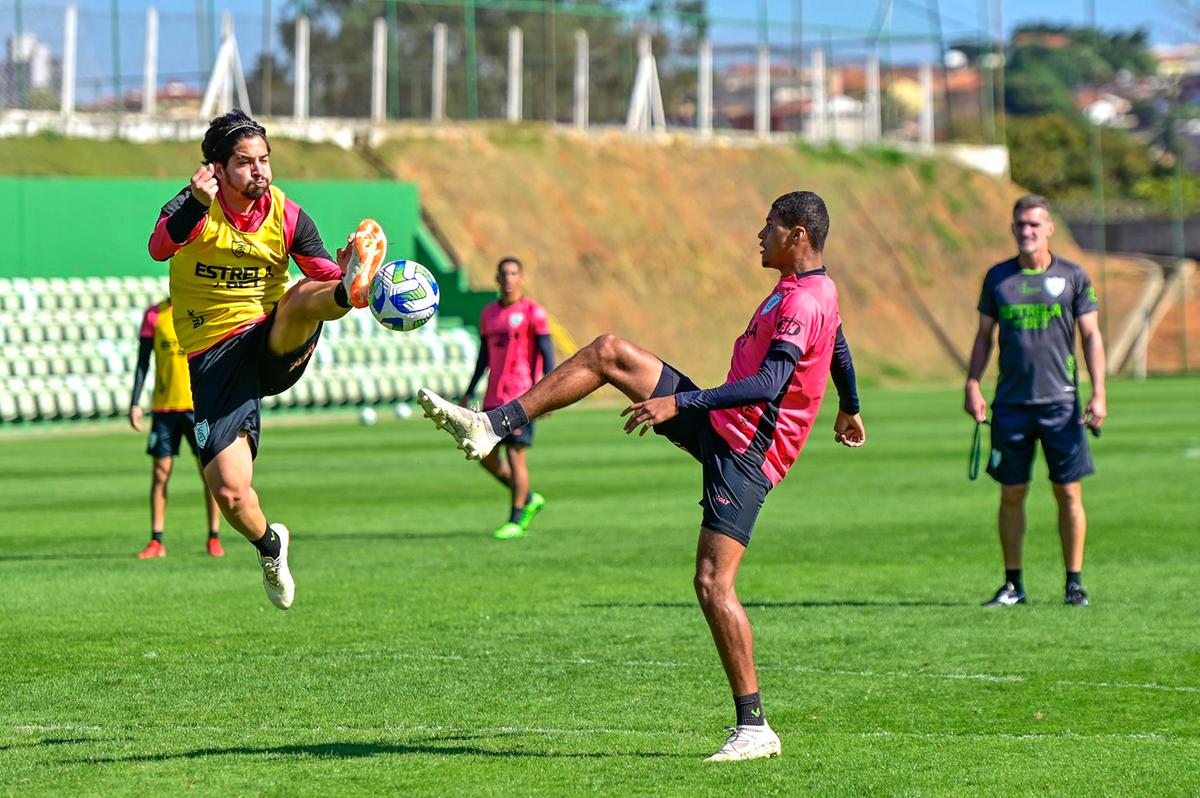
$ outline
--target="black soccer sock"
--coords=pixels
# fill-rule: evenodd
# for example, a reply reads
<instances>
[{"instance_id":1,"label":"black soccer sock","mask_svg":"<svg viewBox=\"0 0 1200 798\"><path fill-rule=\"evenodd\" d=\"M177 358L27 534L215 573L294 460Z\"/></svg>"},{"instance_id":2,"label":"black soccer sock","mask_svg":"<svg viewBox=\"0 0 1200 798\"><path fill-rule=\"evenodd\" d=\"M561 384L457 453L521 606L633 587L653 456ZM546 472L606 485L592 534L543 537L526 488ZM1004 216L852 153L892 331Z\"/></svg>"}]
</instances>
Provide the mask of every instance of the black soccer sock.
<instances>
[{"instance_id":1,"label":"black soccer sock","mask_svg":"<svg viewBox=\"0 0 1200 798\"><path fill-rule=\"evenodd\" d=\"M520 524L524 511L524 507L519 507L513 506L511 509L510 522L516 524Z\"/></svg>"},{"instance_id":2,"label":"black soccer sock","mask_svg":"<svg viewBox=\"0 0 1200 798\"><path fill-rule=\"evenodd\" d=\"M1012 583L1017 590L1022 590L1022 569L1006 569L1005 574L1006 582Z\"/></svg>"},{"instance_id":3,"label":"black soccer sock","mask_svg":"<svg viewBox=\"0 0 1200 798\"><path fill-rule=\"evenodd\" d=\"M527 493L525 499L525 503L527 507L532 499L533 491L531 487Z\"/></svg>"},{"instance_id":4,"label":"black soccer sock","mask_svg":"<svg viewBox=\"0 0 1200 798\"><path fill-rule=\"evenodd\" d=\"M163 542L163 531L152 531L152 540L161 543Z\"/></svg>"},{"instance_id":5,"label":"black soccer sock","mask_svg":"<svg viewBox=\"0 0 1200 798\"><path fill-rule=\"evenodd\" d=\"M524 409L517 400L513 400L503 405L486 412L493 429L494 433L503 437L518 429L525 427L529 423L529 419Z\"/></svg>"},{"instance_id":6,"label":"black soccer sock","mask_svg":"<svg viewBox=\"0 0 1200 798\"><path fill-rule=\"evenodd\" d=\"M268 523L266 531L263 536L258 539L251 542L260 553L265 557L269 557L274 559L279 557L281 552L281 540Z\"/></svg>"},{"instance_id":7,"label":"black soccer sock","mask_svg":"<svg viewBox=\"0 0 1200 798\"><path fill-rule=\"evenodd\" d=\"M737 719L736 725L741 726L748 725L757 726L766 725L765 717L759 691L751 694L742 696L734 696Z\"/></svg>"},{"instance_id":8,"label":"black soccer sock","mask_svg":"<svg viewBox=\"0 0 1200 798\"><path fill-rule=\"evenodd\" d=\"M1073 584L1077 586L1082 587L1081 571L1066 571L1066 586L1068 587Z\"/></svg>"},{"instance_id":9,"label":"black soccer sock","mask_svg":"<svg viewBox=\"0 0 1200 798\"><path fill-rule=\"evenodd\" d=\"M208 539L219 539L219 531L210 530L208 534Z\"/></svg>"},{"instance_id":10,"label":"black soccer sock","mask_svg":"<svg viewBox=\"0 0 1200 798\"><path fill-rule=\"evenodd\" d=\"M346 308L350 308L351 306L345 285L344 283L339 282L334 291L333 298L335 302L339 307Z\"/></svg>"}]
</instances>

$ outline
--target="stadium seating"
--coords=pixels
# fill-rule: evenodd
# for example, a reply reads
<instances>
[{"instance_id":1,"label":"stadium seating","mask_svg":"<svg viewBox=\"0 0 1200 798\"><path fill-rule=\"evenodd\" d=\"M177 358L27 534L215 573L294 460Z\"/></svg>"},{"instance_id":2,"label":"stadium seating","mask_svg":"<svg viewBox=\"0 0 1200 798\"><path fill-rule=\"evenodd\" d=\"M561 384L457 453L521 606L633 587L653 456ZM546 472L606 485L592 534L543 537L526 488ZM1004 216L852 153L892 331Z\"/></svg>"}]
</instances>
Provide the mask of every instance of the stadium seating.
<instances>
[{"instance_id":1,"label":"stadium seating","mask_svg":"<svg viewBox=\"0 0 1200 798\"><path fill-rule=\"evenodd\" d=\"M166 277L0 278L0 425L25 422L120 416L127 411L136 363L139 327L144 309L167 295ZM264 401L267 408L308 408L410 402L424 385L446 394L457 394L466 386L478 353L478 336L454 320L437 318L416 333L392 333L375 322L369 311L354 311L341 320L327 323L314 359L302 380L282 395ZM141 396L142 406L148 406L152 375Z\"/></svg>"}]
</instances>

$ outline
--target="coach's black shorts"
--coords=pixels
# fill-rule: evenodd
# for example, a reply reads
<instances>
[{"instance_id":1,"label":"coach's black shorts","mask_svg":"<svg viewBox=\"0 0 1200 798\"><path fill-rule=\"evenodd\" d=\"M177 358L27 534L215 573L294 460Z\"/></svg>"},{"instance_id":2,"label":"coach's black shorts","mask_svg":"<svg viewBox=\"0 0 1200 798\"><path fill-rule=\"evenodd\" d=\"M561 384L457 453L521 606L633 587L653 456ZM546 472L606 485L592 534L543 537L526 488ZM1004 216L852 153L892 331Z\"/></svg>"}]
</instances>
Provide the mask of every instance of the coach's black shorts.
<instances>
[{"instance_id":1,"label":"coach's black shorts","mask_svg":"<svg viewBox=\"0 0 1200 798\"><path fill-rule=\"evenodd\" d=\"M202 465L206 465L220 452L234 441L243 429L248 433L252 456L256 456L259 445L262 397L281 393L295 384L304 372L315 348L322 329L320 324L312 337L296 350L282 356L271 353L268 346L269 333L275 318L275 310L265 320L223 340L189 360L189 365L196 422L195 437L200 449L199 457Z\"/></svg>"},{"instance_id":2,"label":"coach's black shorts","mask_svg":"<svg viewBox=\"0 0 1200 798\"><path fill-rule=\"evenodd\" d=\"M1069 484L1095 472L1078 404L1073 401L1034 405L994 405L991 424L991 453L987 471L997 481L1005 485L1020 485L1030 482L1036 444L1040 440L1048 467L1050 480L1057 484Z\"/></svg>"},{"instance_id":3,"label":"coach's black shorts","mask_svg":"<svg viewBox=\"0 0 1200 798\"><path fill-rule=\"evenodd\" d=\"M152 413L152 422L147 447L147 454L157 458L173 457L179 454L181 447L181 441L185 437L194 455L199 456L199 449L194 433L194 414L190 411L157 411Z\"/></svg>"},{"instance_id":4,"label":"coach's black shorts","mask_svg":"<svg viewBox=\"0 0 1200 798\"><path fill-rule=\"evenodd\" d=\"M703 496L699 504L703 510L703 526L737 540L744 546L748 545L757 518L772 484L751 459L733 450L711 426L708 410L683 411L670 421L654 426L653 430L690 454L701 463L703 476ZM662 374L652 396L661 397L684 391L698 390L698 386L686 376L665 362Z\"/></svg>"}]
</instances>

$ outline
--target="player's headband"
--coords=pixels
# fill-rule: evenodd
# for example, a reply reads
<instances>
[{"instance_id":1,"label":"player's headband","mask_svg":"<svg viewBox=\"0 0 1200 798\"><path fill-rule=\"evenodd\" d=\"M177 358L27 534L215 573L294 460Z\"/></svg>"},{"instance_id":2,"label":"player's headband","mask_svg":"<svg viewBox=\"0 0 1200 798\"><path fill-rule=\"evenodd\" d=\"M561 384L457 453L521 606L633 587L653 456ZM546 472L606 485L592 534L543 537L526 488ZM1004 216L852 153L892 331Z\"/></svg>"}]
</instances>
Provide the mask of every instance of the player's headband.
<instances>
[{"instance_id":1,"label":"player's headband","mask_svg":"<svg viewBox=\"0 0 1200 798\"><path fill-rule=\"evenodd\" d=\"M227 139L236 132L247 129L254 131L256 134L261 135L265 138L266 134L265 128L255 123L243 123L232 128L225 134L223 138Z\"/></svg>"}]
</instances>

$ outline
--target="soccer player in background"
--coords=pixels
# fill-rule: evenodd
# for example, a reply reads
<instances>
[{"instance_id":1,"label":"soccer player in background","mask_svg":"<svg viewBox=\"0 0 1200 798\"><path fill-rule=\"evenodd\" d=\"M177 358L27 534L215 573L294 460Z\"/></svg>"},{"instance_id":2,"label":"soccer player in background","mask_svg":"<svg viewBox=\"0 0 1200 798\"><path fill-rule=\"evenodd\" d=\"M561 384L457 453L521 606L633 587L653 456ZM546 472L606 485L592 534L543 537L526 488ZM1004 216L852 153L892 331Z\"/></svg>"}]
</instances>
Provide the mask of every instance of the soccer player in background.
<instances>
[{"instance_id":1,"label":"soccer player in background","mask_svg":"<svg viewBox=\"0 0 1200 798\"><path fill-rule=\"evenodd\" d=\"M501 298L483 308L480 320L480 349L475 370L460 402L465 408L473 399L476 387L486 369L490 373L482 408L486 411L499 407L527 391L540 376L552 370L554 355L546 310L524 294L523 264L516 257L505 257L497 264L497 281ZM492 533L499 539L510 539L523 536L533 519L545 504L544 496L531 490L525 452L533 443L535 426L532 422L510 433L501 443L505 450L505 458L501 458L499 445L481 460L481 466L510 489L512 498L509 520Z\"/></svg>"},{"instance_id":2,"label":"soccer player in background","mask_svg":"<svg viewBox=\"0 0 1200 798\"><path fill-rule=\"evenodd\" d=\"M199 449L195 439L191 389L185 352L180 348L173 324L170 297L149 307L144 313L139 335L139 351L128 415L133 430L143 431L140 399L153 352L155 377L152 399L152 417L147 452L153 459L152 483L150 494L151 518L151 540L137 556L141 559L164 557L166 553L163 543L168 481L172 471L174 459L180 452L181 440L185 437L194 455L199 456ZM219 537L220 513L212 494L204 483L204 492L208 527L207 550L211 556L220 557L224 554Z\"/></svg>"},{"instance_id":3,"label":"soccer player in background","mask_svg":"<svg viewBox=\"0 0 1200 798\"><path fill-rule=\"evenodd\" d=\"M186 186L163 207L149 242L150 255L158 261L170 260L170 293L174 306L174 323L180 345L187 352L196 419L195 434L205 478L226 519L257 548L266 593L274 605L285 610L293 603L295 586L288 565L289 529L280 522L269 523L252 486L253 463L259 448L262 397L284 392L301 377L316 347L323 322L343 317L352 307L366 307L371 280L384 258L386 241L377 223L365 219L333 262L311 218L273 183L267 130L237 108L212 120L202 143L203 162ZM305 276L288 289L289 256Z\"/></svg>"},{"instance_id":4,"label":"soccer player in background","mask_svg":"<svg viewBox=\"0 0 1200 798\"><path fill-rule=\"evenodd\" d=\"M979 384L989 359L995 330L999 329L999 376L992 405L990 475L1001 485L998 525L1005 567L1005 583L984 606L1011 606L1027 602L1022 580L1022 548L1026 525L1025 504L1037 441L1041 442L1058 508L1058 526L1066 574L1064 603L1084 607L1089 601L1081 577L1086 525L1080 480L1095 471L1084 430L1086 425L1098 430L1106 415L1105 356L1098 320L1098 302L1089 277L1080 266L1050 253L1049 244L1055 229L1046 198L1027 194L1015 203L1011 228L1019 255L991 267L985 277L978 306L980 316L965 386L964 411L980 424L987 420L987 405ZM1075 348L1076 324L1081 332L1084 356L1093 388L1084 412L1080 413Z\"/></svg>"},{"instance_id":5,"label":"soccer player in background","mask_svg":"<svg viewBox=\"0 0 1200 798\"><path fill-rule=\"evenodd\" d=\"M570 405L607 384L617 387L633 401L624 411L626 433L651 428L700 461L703 474L702 519L697 550L694 586L733 692L737 725L710 761L736 761L779 755L781 742L766 722L754 664L751 626L734 588L737 572L766 494L783 478L803 447L819 408L831 371L841 400L834 426L836 441L853 448L865 444L866 436L859 409L851 356L841 330L836 287L824 268L823 249L830 220L823 200L812 192L796 191L776 199L759 234L761 267L778 271L781 277L753 314L744 332L735 342L726 384L706 391L657 356L611 334L601 336L511 402L481 414L460 408L427 390L419 392L419 401L438 427L447 430L470 457L484 457L513 430L546 413Z\"/></svg>"}]
</instances>

